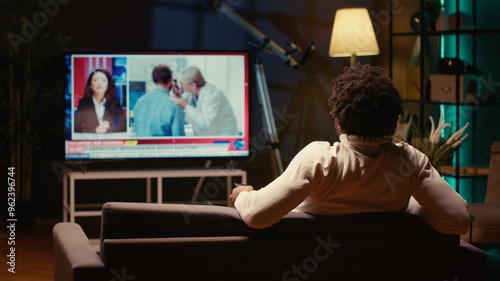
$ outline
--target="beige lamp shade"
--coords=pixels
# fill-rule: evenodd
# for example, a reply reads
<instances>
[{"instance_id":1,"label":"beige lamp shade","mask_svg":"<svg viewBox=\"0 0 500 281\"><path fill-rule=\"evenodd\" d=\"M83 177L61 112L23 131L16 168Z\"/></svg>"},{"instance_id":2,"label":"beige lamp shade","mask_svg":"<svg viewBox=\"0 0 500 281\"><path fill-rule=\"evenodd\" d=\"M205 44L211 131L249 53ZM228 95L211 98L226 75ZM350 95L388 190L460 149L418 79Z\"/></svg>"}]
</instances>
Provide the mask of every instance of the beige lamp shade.
<instances>
[{"instance_id":1,"label":"beige lamp shade","mask_svg":"<svg viewBox=\"0 0 500 281\"><path fill-rule=\"evenodd\" d=\"M368 12L366 8L349 8L345 9L340 9L336 11L330 44L329 53L330 57L351 57L351 67L355 62L355 57L359 56L378 55L380 52L371 20Z\"/></svg>"}]
</instances>

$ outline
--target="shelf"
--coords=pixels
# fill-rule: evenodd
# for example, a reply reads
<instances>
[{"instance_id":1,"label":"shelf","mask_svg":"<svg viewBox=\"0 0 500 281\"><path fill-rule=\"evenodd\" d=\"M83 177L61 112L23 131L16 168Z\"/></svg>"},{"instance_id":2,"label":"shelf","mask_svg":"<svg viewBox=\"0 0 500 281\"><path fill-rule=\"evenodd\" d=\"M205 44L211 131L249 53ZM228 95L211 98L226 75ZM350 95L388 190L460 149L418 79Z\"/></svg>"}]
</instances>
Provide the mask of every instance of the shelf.
<instances>
[{"instance_id":1,"label":"shelf","mask_svg":"<svg viewBox=\"0 0 500 281\"><path fill-rule=\"evenodd\" d=\"M484 34L488 35L493 34L500 33L500 30L496 29L461 29L457 30L435 31L430 31L416 32L412 31L404 32L396 32L392 33L392 36L423 36L428 37L435 36L460 35L473 35Z\"/></svg>"},{"instance_id":2,"label":"shelf","mask_svg":"<svg viewBox=\"0 0 500 281\"><path fill-rule=\"evenodd\" d=\"M451 159L453 166L442 167L441 174L449 180L457 179L454 184L458 193L461 185L472 187L477 184L483 185L482 180L488 176L489 169L484 167L489 159L483 152L488 150L492 141L500 139L500 131L493 129L498 127L498 118L500 111L500 95L497 81L500 73L493 55L500 45L500 28L494 12L500 5L492 1L467 1L453 0L443 4L447 12L468 14L470 18L461 25L462 19L458 16L453 25L461 28L434 31L439 27L431 29L432 20L423 24L411 26L411 15L407 13L390 13L389 36L389 74L401 91L407 115L411 115L416 125L424 132L429 131L429 116L436 120L439 115L452 125L445 134L453 133L466 123L470 123L465 132L468 136ZM411 8L420 11L424 6L425 0L415 1ZM451 59L454 64L447 67L440 63L443 58ZM436 75L456 77L446 80ZM481 181L462 181L460 179L477 179ZM389 7L394 7L395 1L389 1ZM470 65L474 74L466 72ZM420 30L410 28L422 28ZM471 85L471 81L477 82Z\"/></svg>"},{"instance_id":3,"label":"shelf","mask_svg":"<svg viewBox=\"0 0 500 281\"><path fill-rule=\"evenodd\" d=\"M442 105L440 104L447 105L451 105L456 106L454 105L463 106L471 106L471 105L475 106L479 105L480 106L499 106L500 102L477 102L473 101L469 102L459 102L459 103L440 101L424 100L404 99L403 100L404 102L411 103L423 103L431 105Z\"/></svg>"},{"instance_id":4,"label":"shelf","mask_svg":"<svg viewBox=\"0 0 500 281\"><path fill-rule=\"evenodd\" d=\"M446 165L441 168L440 172L443 176L462 177L487 177L489 174L489 168L487 167L459 167L459 173L457 176L456 171L456 167Z\"/></svg>"}]
</instances>

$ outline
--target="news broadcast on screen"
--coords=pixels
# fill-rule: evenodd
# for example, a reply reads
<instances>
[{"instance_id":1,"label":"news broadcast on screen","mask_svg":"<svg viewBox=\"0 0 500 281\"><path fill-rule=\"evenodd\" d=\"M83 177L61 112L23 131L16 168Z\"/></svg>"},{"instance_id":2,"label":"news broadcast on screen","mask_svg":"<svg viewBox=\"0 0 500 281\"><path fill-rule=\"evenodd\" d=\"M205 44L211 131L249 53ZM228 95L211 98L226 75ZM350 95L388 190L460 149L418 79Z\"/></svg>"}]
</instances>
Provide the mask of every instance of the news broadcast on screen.
<instances>
[{"instance_id":1,"label":"news broadcast on screen","mask_svg":"<svg viewBox=\"0 0 500 281\"><path fill-rule=\"evenodd\" d=\"M65 55L65 159L70 160L170 158L209 157L247 157L249 153L249 53L244 51L164 52L142 52L118 53L74 52L68 51Z\"/></svg>"}]
</instances>

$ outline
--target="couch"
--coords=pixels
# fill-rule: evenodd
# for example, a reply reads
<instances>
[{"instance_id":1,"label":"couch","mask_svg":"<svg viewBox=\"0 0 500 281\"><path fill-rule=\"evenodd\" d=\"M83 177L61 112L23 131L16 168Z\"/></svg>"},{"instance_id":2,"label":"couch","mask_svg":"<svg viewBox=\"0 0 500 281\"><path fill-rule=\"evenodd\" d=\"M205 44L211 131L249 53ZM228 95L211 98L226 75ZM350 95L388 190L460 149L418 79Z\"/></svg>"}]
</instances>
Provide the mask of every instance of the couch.
<instances>
[{"instance_id":1,"label":"couch","mask_svg":"<svg viewBox=\"0 0 500 281\"><path fill-rule=\"evenodd\" d=\"M294 280L440 280L485 280L486 257L484 252L459 239L459 235L446 235L429 228L420 218L408 213L376 213L331 217L292 212L272 227L261 229L251 229L244 224L234 208L220 206L110 202L102 207L100 243L98 251L92 245L79 224L65 222L56 224L53 229L55 280L95 281L144 280Z\"/></svg>"}]
</instances>

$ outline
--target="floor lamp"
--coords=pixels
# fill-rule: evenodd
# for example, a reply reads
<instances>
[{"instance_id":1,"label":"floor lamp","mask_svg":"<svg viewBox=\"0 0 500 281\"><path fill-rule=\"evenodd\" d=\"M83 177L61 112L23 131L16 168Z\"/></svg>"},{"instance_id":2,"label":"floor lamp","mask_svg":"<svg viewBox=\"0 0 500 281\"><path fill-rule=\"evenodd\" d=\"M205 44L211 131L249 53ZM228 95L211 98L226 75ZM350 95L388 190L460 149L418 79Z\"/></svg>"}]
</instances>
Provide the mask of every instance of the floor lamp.
<instances>
[{"instance_id":1,"label":"floor lamp","mask_svg":"<svg viewBox=\"0 0 500 281\"><path fill-rule=\"evenodd\" d=\"M354 67L356 63L356 56L361 56L378 55L380 52L371 20L367 8L347 8L337 10L335 16L330 44L329 53L330 57L350 57L350 66Z\"/></svg>"}]
</instances>

